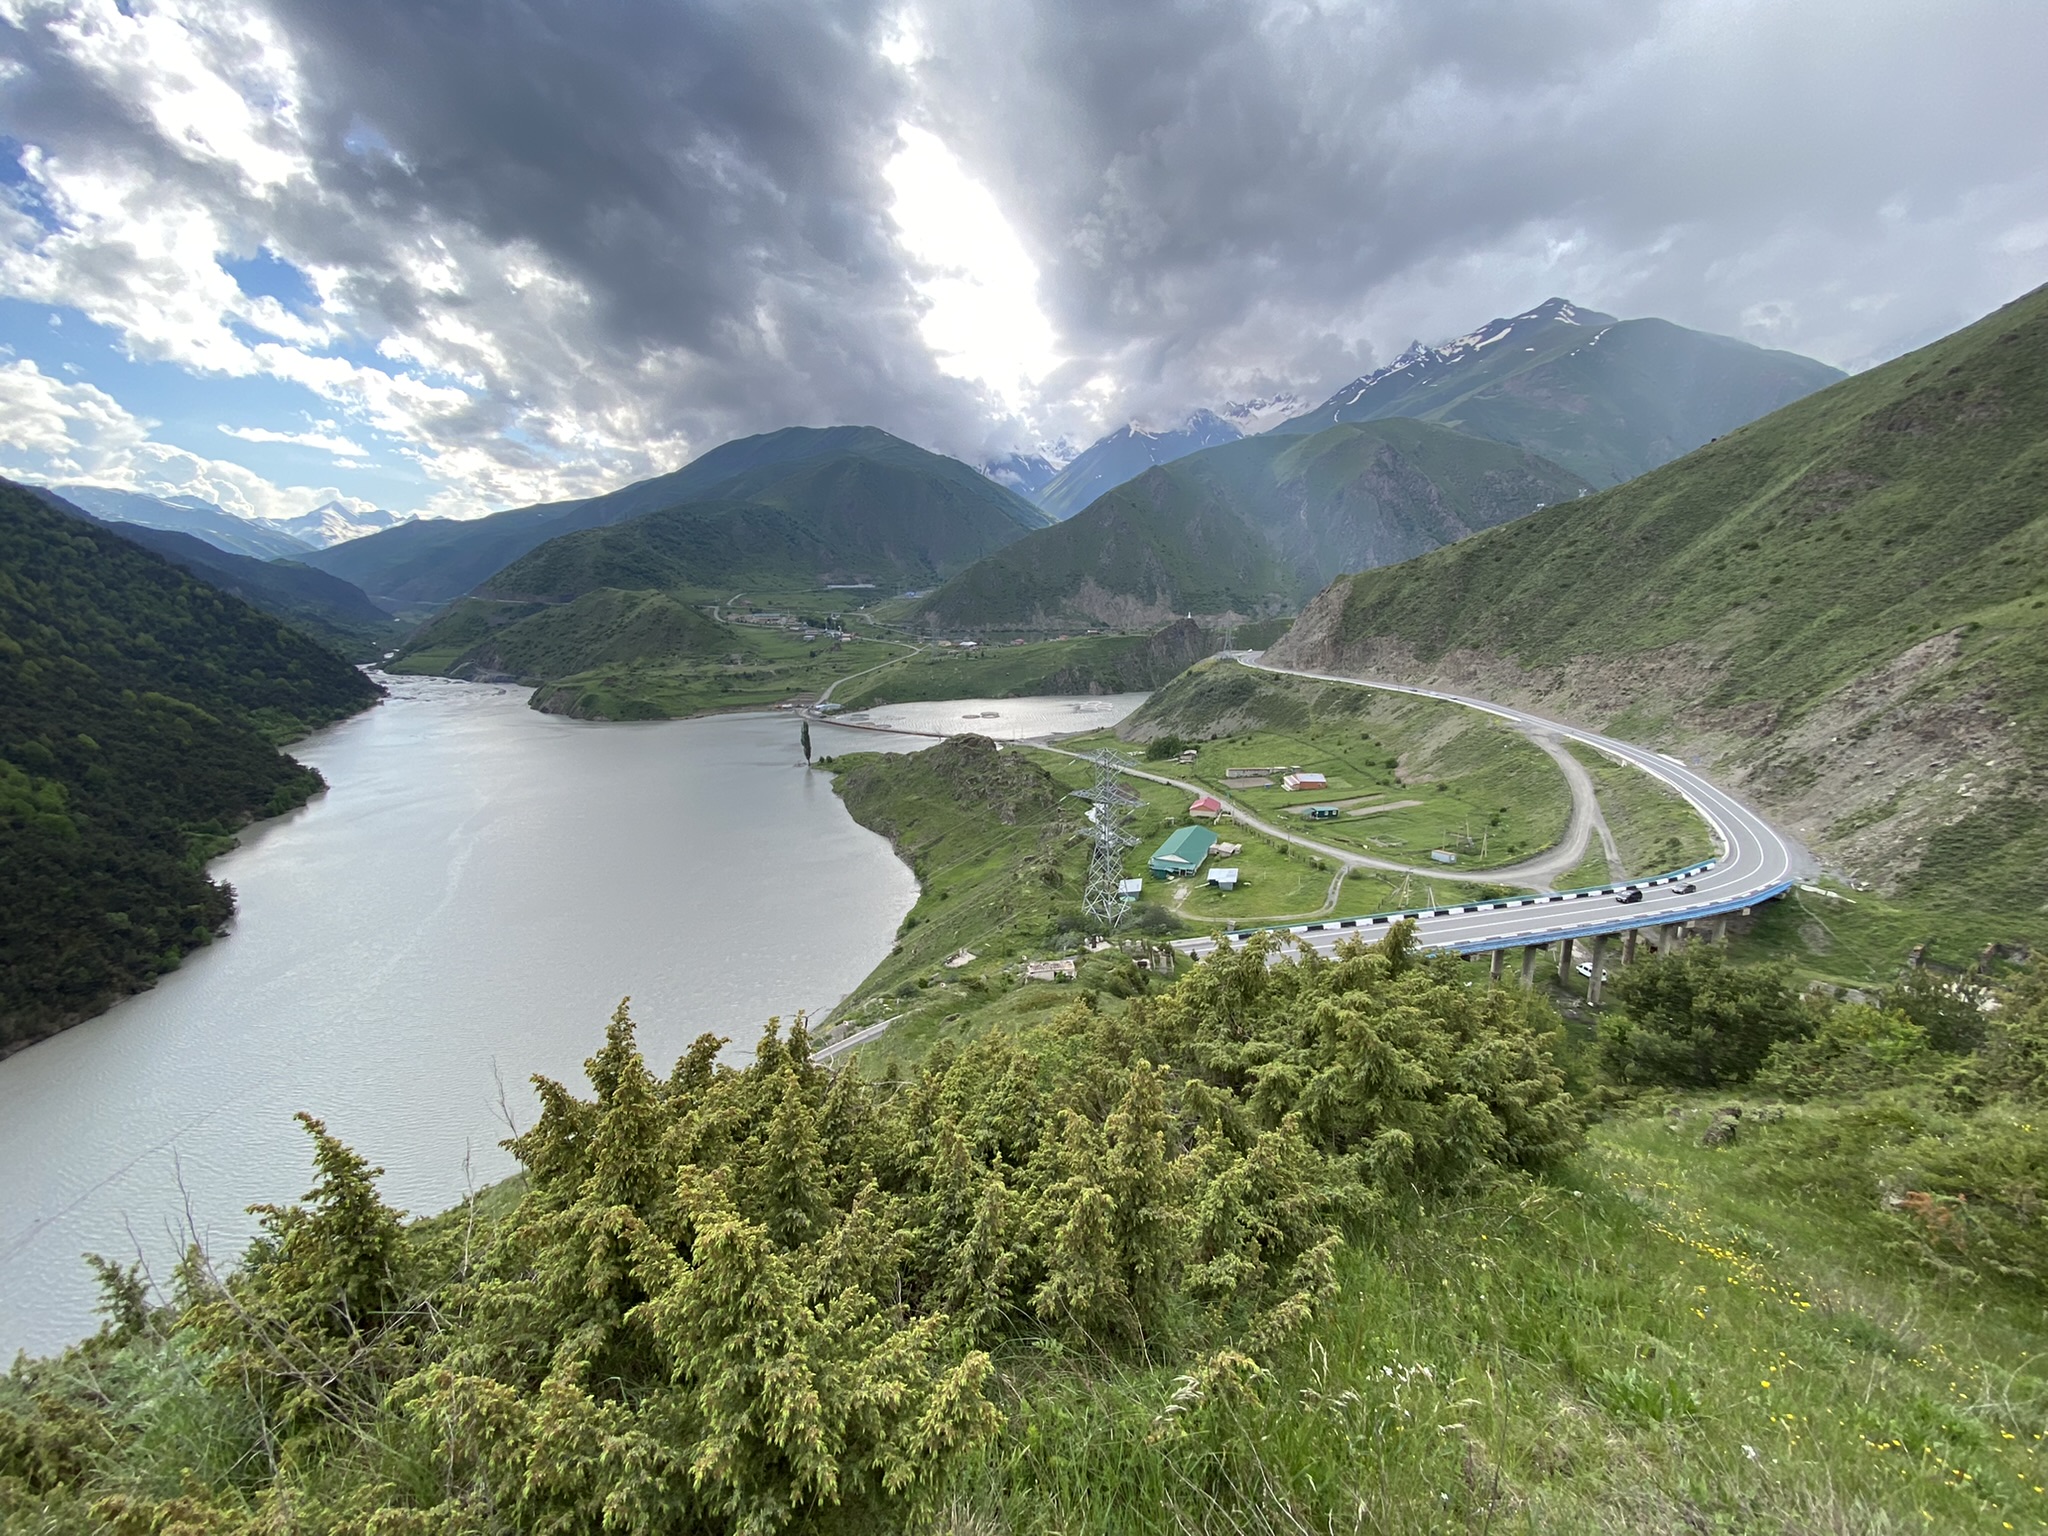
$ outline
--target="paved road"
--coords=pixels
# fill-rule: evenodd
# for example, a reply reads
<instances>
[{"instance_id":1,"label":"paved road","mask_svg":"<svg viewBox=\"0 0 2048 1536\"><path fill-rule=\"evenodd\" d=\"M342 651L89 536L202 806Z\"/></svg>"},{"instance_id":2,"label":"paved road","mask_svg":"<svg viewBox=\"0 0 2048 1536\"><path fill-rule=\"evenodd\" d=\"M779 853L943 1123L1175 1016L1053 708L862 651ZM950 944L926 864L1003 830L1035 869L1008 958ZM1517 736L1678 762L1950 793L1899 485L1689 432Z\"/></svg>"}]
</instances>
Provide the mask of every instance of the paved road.
<instances>
[{"instance_id":1,"label":"paved road","mask_svg":"<svg viewBox=\"0 0 2048 1536\"><path fill-rule=\"evenodd\" d=\"M1683 795L1712 827L1723 852L1708 864L1639 883L1645 894L1641 903L1619 905L1614 892L1540 895L1419 910L1414 914L1422 944L1472 954L1738 912L1784 891L1813 869L1807 850L1748 807L1684 765L1655 751L1494 703L1431 689L1279 668L1240 658L1245 664L1281 674L1416 695L1456 703L1494 715L1524 730L1578 740L1652 775ZM1295 924L1282 929L1326 952L1347 936L1371 936L1399 913ZM1175 947L1198 957L1215 949L1216 939L1180 940Z\"/></svg>"}]
</instances>

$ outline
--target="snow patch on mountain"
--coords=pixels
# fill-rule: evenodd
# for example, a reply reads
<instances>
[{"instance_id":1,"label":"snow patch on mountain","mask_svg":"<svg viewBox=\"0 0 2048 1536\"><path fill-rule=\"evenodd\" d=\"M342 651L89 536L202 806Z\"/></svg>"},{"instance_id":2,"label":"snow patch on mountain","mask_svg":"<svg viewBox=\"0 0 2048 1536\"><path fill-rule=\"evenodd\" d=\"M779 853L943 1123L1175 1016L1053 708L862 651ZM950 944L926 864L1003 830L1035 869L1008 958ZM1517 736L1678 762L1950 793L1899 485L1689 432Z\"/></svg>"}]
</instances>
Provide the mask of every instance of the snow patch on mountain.
<instances>
[{"instance_id":1,"label":"snow patch on mountain","mask_svg":"<svg viewBox=\"0 0 2048 1536\"><path fill-rule=\"evenodd\" d=\"M412 521L414 514L400 514L373 508L350 507L337 499L294 517L266 519L266 525L283 531L317 548L326 548Z\"/></svg>"}]
</instances>

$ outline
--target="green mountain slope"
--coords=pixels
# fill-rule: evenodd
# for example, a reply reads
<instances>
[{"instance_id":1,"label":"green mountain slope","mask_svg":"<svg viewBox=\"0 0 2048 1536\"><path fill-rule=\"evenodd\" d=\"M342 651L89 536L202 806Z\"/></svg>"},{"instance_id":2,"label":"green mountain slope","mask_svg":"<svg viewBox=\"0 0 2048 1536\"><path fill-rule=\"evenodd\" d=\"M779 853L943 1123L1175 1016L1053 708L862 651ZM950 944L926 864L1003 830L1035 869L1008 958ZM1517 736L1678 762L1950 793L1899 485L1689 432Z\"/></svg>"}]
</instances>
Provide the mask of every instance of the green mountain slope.
<instances>
[{"instance_id":1,"label":"green mountain slope","mask_svg":"<svg viewBox=\"0 0 2048 1536\"><path fill-rule=\"evenodd\" d=\"M1932 346L1809 397L1646 477L1399 566L1342 579L1322 594L1269 655L1286 666L1449 682L1488 696L1518 699L1699 753L1859 878L1983 916L1987 940L2012 929L2048 933L2048 707L2048 288Z\"/></svg>"},{"instance_id":2,"label":"green mountain slope","mask_svg":"<svg viewBox=\"0 0 2048 1536\"><path fill-rule=\"evenodd\" d=\"M377 597L409 604L438 604L465 593L555 536L622 523L682 503L709 501L752 501L782 509L835 547L880 561L884 554L911 569L953 570L1050 520L1020 497L962 464L869 427L793 428L721 445L677 471L586 500L517 509L465 522L424 519L318 552L309 562L348 580Z\"/></svg>"},{"instance_id":3,"label":"green mountain slope","mask_svg":"<svg viewBox=\"0 0 2048 1536\"><path fill-rule=\"evenodd\" d=\"M939 627L1064 627L1078 624L1147 625L1187 613L1248 615L1289 610L1341 571L1399 560L1589 489L1583 480L1520 449L1421 422L1393 421L1337 426L1308 438L1271 435L1232 442L1159 467L1108 493L1082 513L992 555L932 595L917 611L922 622Z\"/></svg>"},{"instance_id":4,"label":"green mountain slope","mask_svg":"<svg viewBox=\"0 0 2048 1536\"><path fill-rule=\"evenodd\" d=\"M1814 360L1650 319L1622 321L1554 299L1524 314L1495 320L1440 347L1414 346L1393 364L1352 382L1316 409L1275 429L1280 434L1313 433L1342 422L1411 418L1441 423L1472 434L1522 446L1603 486L1619 484L1843 377L1840 371Z\"/></svg>"},{"instance_id":5,"label":"green mountain slope","mask_svg":"<svg viewBox=\"0 0 2048 1536\"><path fill-rule=\"evenodd\" d=\"M931 627L1053 628L1094 624L1125 628L1151 627L1187 613L1280 612L1295 599L1295 583L1254 530L1216 490L1161 465L1106 494L1082 513L978 563L920 603L914 619Z\"/></svg>"},{"instance_id":6,"label":"green mountain slope","mask_svg":"<svg viewBox=\"0 0 2048 1536\"><path fill-rule=\"evenodd\" d=\"M560 604L513 604L474 597L457 603L418 630L401 654L400 663L425 656L437 658L433 670L460 677L511 677L534 684L618 663L719 655L735 648L734 630L662 592L596 588Z\"/></svg>"},{"instance_id":7,"label":"green mountain slope","mask_svg":"<svg viewBox=\"0 0 2048 1536\"><path fill-rule=\"evenodd\" d=\"M360 672L295 630L104 529L57 510L20 488L0 481L0 891L0 1052L61 1028L144 986L217 931L232 911L232 893L206 879L201 857L241 822L298 805L320 788L319 776L277 753L273 743L364 708L379 692Z\"/></svg>"},{"instance_id":8,"label":"green mountain slope","mask_svg":"<svg viewBox=\"0 0 2048 1536\"><path fill-rule=\"evenodd\" d=\"M110 531L158 555L201 579L283 620L355 660L374 660L404 637L405 630L355 586L337 577L294 560L261 560L230 553L192 535L131 524L108 524Z\"/></svg>"},{"instance_id":9,"label":"green mountain slope","mask_svg":"<svg viewBox=\"0 0 2048 1536\"><path fill-rule=\"evenodd\" d=\"M562 602L599 588L670 591L710 586L723 590L736 583L800 583L831 570L838 556L823 540L780 510L753 502L690 503L613 526L563 535L547 542L493 575L477 589L480 596Z\"/></svg>"}]
</instances>

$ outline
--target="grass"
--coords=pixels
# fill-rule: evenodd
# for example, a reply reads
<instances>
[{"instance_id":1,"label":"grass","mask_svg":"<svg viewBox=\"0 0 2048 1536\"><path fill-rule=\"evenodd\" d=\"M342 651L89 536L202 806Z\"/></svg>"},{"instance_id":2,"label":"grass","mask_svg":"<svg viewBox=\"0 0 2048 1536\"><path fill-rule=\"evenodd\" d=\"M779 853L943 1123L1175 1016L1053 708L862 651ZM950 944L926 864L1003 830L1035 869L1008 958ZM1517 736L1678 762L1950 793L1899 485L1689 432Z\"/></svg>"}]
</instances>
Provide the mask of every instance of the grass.
<instances>
[{"instance_id":1,"label":"grass","mask_svg":"<svg viewBox=\"0 0 2048 1536\"><path fill-rule=\"evenodd\" d=\"M1564 748L1589 769L1594 781L1596 795L1628 878L1656 875L1704 860L1715 853L1716 845L1710 828L1683 796L1636 767L1616 761L1582 742L1567 741Z\"/></svg>"},{"instance_id":2,"label":"grass","mask_svg":"<svg viewBox=\"0 0 2048 1536\"><path fill-rule=\"evenodd\" d=\"M1146 635L1100 635L1013 644L993 642L967 650L931 648L835 695L835 700L855 709L881 704L964 698L997 698L1069 693L1143 691L1167 681L1145 655ZM1190 655L1168 661L1174 673L1195 657Z\"/></svg>"},{"instance_id":3,"label":"grass","mask_svg":"<svg viewBox=\"0 0 2048 1536\"><path fill-rule=\"evenodd\" d=\"M2048 1526L2042 1427L2048 1404L2038 1297L2011 1287L1956 1288L1897 1255L1903 1224L1870 1195L1808 1187L1767 1126L1732 1149L1701 1148L1702 1107L1685 1106L1677 1119L1642 1114L1595 1127L1587 1151L1552 1184L1503 1183L1421 1223L1393 1223L1356 1245L1342 1268L1342 1291L1300 1354L1234 1384L1059 1358L1011 1362L1010 1430L958 1498L954 1530L1624 1532L1869 1532L2038 1530Z\"/></svg>"},{"instance_id":4,"label":"grass","mask_svg":"<svg viewBox=\"0 0 2048 1536\"><path fill-rule=\"evenodd\" d=\"M835 681L902 655L900 648L879 641L855 640L836 647L829 642L806 642L797 634L779 630L734 627L733 649L714 657L621 662L564 677L542 687L543 707L584 717L616 720L670 718L730 710L768 707L794 698L814 697Z\"/></svg>"},{"instance_id":5,"label":"grass","mask_svg":"<svg viewBox=\"0 0 2048 1536\"><path fill-rule=\"evenodd\" d=\"M1735 939L1735 954L1745 960L1789 962L1804 977L1850 987L1882 986L1894 980L1917 948L1929 964L1965 971L1977 965L1985 946L2005 931L1993 919L1913 897L1889 898L1875 892L1850 889L1833 880L1822 880L1812 889L1796 888L1784 898L1761 907L1749 927Z\"/></svg>"},{"instance_id":6,"label":"grass","mask_svg":"<svg viewBox=\"0 0 2048 1536\"><path fill-rule=\"evenodd\" d=\"M1552 846L1562 837L1570 816L1570 789L1550 758L1517 731L1458 705L1338 684L1323 684L1259 673L1230 663L1210 663L1192 669L1162 690L1117 730L1128 741L1178 735L1198 752L1194 764L1170 766L1174 774L1231 796L1254 812L1336 846L1402 862L1421 863L1436 848L1456 853L1461 870L1511 863ZM1285 767L1324 772L1328 791L1291 794L1276 780L1267 788L1246 788L1226 775L1232 767ZM1310 821L1302 814L1309 804L1346 804L1336 821Z\"/></svg>"}]
</instances>

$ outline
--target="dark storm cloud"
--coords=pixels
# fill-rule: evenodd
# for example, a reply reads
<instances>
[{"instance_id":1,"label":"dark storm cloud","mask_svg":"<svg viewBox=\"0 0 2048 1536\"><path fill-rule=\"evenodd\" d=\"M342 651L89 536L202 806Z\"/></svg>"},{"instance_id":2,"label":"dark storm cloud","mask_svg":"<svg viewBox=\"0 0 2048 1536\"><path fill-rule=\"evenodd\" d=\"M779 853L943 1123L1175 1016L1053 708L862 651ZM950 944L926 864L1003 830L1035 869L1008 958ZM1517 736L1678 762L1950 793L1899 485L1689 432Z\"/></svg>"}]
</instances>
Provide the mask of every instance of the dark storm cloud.
<instances>
[{"instance_id":1,"label":"dark storm cloud","mask_svg":"<svg viewBox=\"0 0 2048 1536\"><path fill-rule=\"evenodd\" d=\"M2042 252L1998 248L2014 224L2041 217L2048 100L2035 75L2048 50L2048 8L2011 6L1649 4L1585 0L1252 7L1050 0L1029 10L958 7L934 15L929 109L942 132L986 172L1035 239L1055 320L1076 350L1143 360L1173 388L1190 371L1227 372L1234 354L1282 366L1313 353L1319 333L1353 322L1382 345L1407 339L1398 329L1373 336L1372 317L1462 327L1566 289L1578 298L1735 332L1752 306L1776 303L1799 316L1781 343L1811 346L1853 366L1884 354L1902 331L1922 340L2035 282ZM1569 247L1547 269L1515 252L1540 253L1549 240ZM1209 337L1227 337L1227 350L1196 365Z\"/></svg>"},{"instance_id":2,"label":"dark storm cloud","mask_svg":"<svg viewBox=\"0 0 2048 1536\"><path fill-rule=\"evenodd\" d=\"M1171 412L1277 384L1327 387L1418 333L1432 338L1559 293L1596 307L1667 317L1860 365L1939 332L2039 281L2048 243L2044 95L2032 76L2048 50L2048 6L1708 0L1364 0L1347 4L1054 0L1037 3L571 3L567 0L271 0L262 9L296 65L292 121L259 128L307 169L262 187L191 148L79 39L94 0L37 8L3 42L22 68L5 90L8 131L62 160L132 167L209 210L249 250L263 240L329 279L385 354L472 379L470 402L418 407L421 434L515 474L583 450L592 475L633 470L636 443L671 449L795 421L867 420L962 453L1024 430L977 388L940 374L918 333L917 276L895 241L884 174L902 122L928 126L989 186L1041 266L1041 299L1072 362L1047 380L1037 426L1086 432L1092 413ZM191 22L226 79L262 76L264 43L224 14ZM118 280L119 243L77 257L78 282ZM885 61L879 44L900 27L924 46L909 70ZM1085 411L1063 392L1096 382Z\"/></svg>"}]
</instances>

